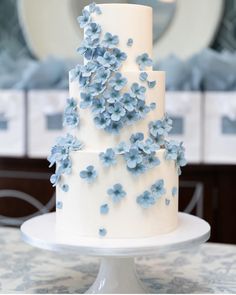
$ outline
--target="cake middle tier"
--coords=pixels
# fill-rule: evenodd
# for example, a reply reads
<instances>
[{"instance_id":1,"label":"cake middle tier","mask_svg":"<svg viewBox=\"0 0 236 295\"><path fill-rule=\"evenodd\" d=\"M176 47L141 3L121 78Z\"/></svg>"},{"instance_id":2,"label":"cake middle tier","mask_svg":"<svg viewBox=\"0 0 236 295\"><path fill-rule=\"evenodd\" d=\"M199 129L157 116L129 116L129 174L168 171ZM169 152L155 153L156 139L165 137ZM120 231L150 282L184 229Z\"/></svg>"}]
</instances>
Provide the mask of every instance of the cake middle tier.
<instances>
[{"instance_id":1,"label":"cake middle tier","mask_svg":"<svg viewBox=\"0 0 236 295\"><path fill-rule=\"evenodd\" d=\"M109 147L114 147L122 141L128 141L131 135L138 132L142 132L146 138L148 134L148 126L149 122L163 118L165 113L165 72L159 71L148 71L148 81L156 81L156 86L152 88L147 87L147 82L141 82L139 78L140 72L123 72L122 75L127 78L128 82L124 89L123 88L122 93L129 92L130 89L133 83L137 83L141 86L146 87L145 100L146 105L148 106L152 103L156 103L156 108L151 110L142 118L136 121L131 125L125 124L118 134L113 134L97 127L94 121L94 115L91 108L83 109L80 108L81 99L80 94L84 90L81 90L77 81L70 82L70 96L77 100L78 104L78 110L80 118L80 123L78 129L73 129L73 134L85 144L85 150L103 151Z\"/></svg>"}]
</instances>

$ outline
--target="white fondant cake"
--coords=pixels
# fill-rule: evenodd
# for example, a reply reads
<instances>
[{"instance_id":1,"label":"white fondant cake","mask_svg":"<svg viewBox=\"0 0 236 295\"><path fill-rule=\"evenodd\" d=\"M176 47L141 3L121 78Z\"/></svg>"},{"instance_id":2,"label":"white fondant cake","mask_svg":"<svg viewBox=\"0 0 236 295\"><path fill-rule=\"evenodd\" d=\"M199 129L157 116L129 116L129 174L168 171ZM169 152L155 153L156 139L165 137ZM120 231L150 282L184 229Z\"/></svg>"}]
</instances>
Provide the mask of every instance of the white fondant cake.
<instances>
[{"instance_id":1,"label":"white fondant cake","mask_svg":"<svg viewBox=\"0 0 236 295\"><path fill-rule=\"evenodd\" d=\"M85 32L84 41L78 50L85 58L85 65L79 65L70 72L70 94L65 111L65 124L68 128L68 135L57 140L49 159L52 165L56 163L57 167L50 180L56 188L57 204L56 224L58 233L67 233L80 237L125 238L136 238L149 237L169 232L177 227L178 197L178 175L181 166L185 166L184 151L182 144L166 140L166 135L170 131L171 120L165 115L165 72L152 71L151 63L152 45L152 9L146 6L126 4L106 4L98 5L92 4L84 9L82 16L77 19Z\"/></svg>"}]
</instances>

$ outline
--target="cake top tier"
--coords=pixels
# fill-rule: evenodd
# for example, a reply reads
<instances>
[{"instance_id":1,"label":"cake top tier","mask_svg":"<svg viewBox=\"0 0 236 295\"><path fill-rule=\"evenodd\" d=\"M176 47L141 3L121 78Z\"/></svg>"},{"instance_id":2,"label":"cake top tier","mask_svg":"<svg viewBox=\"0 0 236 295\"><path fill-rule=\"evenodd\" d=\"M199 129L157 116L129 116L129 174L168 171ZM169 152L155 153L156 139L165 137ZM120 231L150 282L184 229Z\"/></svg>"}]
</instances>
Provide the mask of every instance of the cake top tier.
<instances>
[{"instance_id":1,"label":"cake top tier","mask_svg":"<svg viewBox=\"0 0 236 295\"><path fill-rule=\"evenodd\" d=\"M101 26L102 30L102 39L107 32L108 32L119 37L119 42L117 46L119 49L127 54L127 60L123 63L121 71L138 71L139 67L136 61L137 57L143 55L141 54L147 53L150 58L152 58L152 42L153 38L152 33L152 8L148 6L141 5L127 4L102 4L97 6L101 9L101 14L93 14L93 21Z\"/></svg>"}]
</instances>

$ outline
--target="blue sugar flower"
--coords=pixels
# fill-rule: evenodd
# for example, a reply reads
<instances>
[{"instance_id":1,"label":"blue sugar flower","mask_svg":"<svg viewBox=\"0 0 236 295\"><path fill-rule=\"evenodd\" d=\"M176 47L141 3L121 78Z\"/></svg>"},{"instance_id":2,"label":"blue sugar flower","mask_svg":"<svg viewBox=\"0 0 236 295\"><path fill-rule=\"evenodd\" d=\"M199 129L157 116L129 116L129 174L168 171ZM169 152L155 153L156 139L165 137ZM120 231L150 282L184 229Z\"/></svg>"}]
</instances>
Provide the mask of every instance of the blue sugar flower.
<instances>
[{"instance_id":1,"label":"blue sugar flower","mask_svg":"<svg viewBox=\"0 0 236 295\"><path fill-rule=\"evenodd\" d=\"M93 39L91 40L99 39L101 31L101 26L96 23L89 23L85 31L85 36L88 36L86 37Z\"/></svg>"},{"instance_id":2,"label":"blue sugar flower","mask_svg":"<svg viewBox=\"0 0 236 295\"><path fill-rule=\"evenodd\" d=\"M153 101L150 105L150 109L152 110L156 109L156 103L154 102Z\"/></svg>"},{"instance_id":3,"label":"blue sugar flower","mask_svg":"<svg viewBox=\"0 0 236 295\"><path fill-rule=\"evenodd\" d=\"M112 104L118 102L120 102L121 98L121 96L120 92L114 89L108 89L108 90L104 92L104 97L106 98L107 102L111 103Z\"/></svg>"},{"instance_id":4,"label":"blue sugar flower","mask_svg":"<svg viewBox=\"0 0 236 295\"><path fill-rule=\"evenodd\" d=\"M109 208L108 204L104 204L100 206L100 213L103 215L108 214L109 210Z\"/></svg>"},{"instance_id":5,"label":"blue sugar flower","mask_svg":"<svg viewBox=\"0 0 236 295\"><path fill-rule=\"evenodd\" d=\"M94 119L95 125L100 129L104 129L110 126L111 124L111 120L109 114L108 114L104 112L105 113L98 114Z\"/></svg>"},{"instance_id":6,"label":"blue sugar flower","mask_svg":"<svg viewBox=\"0 0 236 295\"><path fill-rule=\"evenodd\" d=\"M154 152L146 156L145 157L145 161L148 168L152 168L156 166L160 165L160 161L158 157L156 156Z\"/></svg>"},{"instance_id":7,"label":"blue sugar flower","mask_svg":"<svg viewBox=\"0 0 236 295\"><path fill-rule=\"evenodd\" d=\"M107 232L108 231L104 228L100 228L99 231L99 236L102 237L106 236Z\"/></svg>"},{"instance_id":8,"label":"blue sugar flower","mask_svg":"<svg viewBox=\"0 0 236 295\"><path fill-rule=\"evenodd\" d=\"M143 141L138 143L138 148L142 150L145 154L150 154L154 152L158 149L159 149L159 147L152 139L148 138L144 143Z\"/></svg>"},{"instance_id":9,"label":"blue sugar flower","mask_svg":"<svg viewBox=\"0 0 236 295\"><path fill-rule=\"evenodd\" d=\"M77 106L77 100L74 98L68 98L66 102L66 109L67 111L71 111L76 110Z\"/></svg>"},{"instance_id":10,"label":"blue sugar flower","mask_svg":"<svg viewBox=\"0 0 236 295\"><path fill-rule=\"evenodd\" d=\"M170 203L170 199L165 198L165 205L168 206L169 206Z\"/></svg>"},{"instance_id":11,"label":"blue sugar flower","mask_svg":"<svg viewBox=\"0 0 236 295\"><path fill-rule=\"evenodd\" d=\"M97 176L97 172L96 171L92 165L88 166L87 166L86 170L81 171L80 173L80 177L90 183L94 181L95 180Z\"/></svg>"},{"instance_id":12,"label":"blue sugar flower","mask_svg":"<svg viewBox=\"0 0 236 295\"><path fill-rule=\"evenodd\" d=\"M140 151L136 148L132 148L127 152L125 154L125 158L127 165L128 168L132 168L131 169L136 167L137 165L137 164L141 163L143 159L139 152Z\"/></svg>"},{"instance_id":13,"label":"blue sugar flower","mask_svg":"<svg viewBox=\"0 0 236 295\"><path fill-rule=\"evenodd\" d=\"M69 185L67 184L63 184L61 187L62 191L67 192L69 191Z\"/></svg>"},{"instance_id":14,"label":"blue sugar flower","mask_svg":"<svg viewBox=\"0 0 236 295\"><path fill-rule=\"evenodd\" d=\"M94 98L92 102L92 112L96 115L98 115L104 112L105 110L105 100L102 98Z\"/></svg>"},{"instance_id":15,"label":"blue sugar flower","mask_svg":"<svg viewBox=\"0 0 236 295\"><path fill-rule=\"evenodd\" d=\"M137 64L139 65L139 69L143 71L143 69L144 71L146 67L149 67L153 65L152 59L151 59L147 53L143 53L143 54L137 57L136 60Z\"/></svg>"},{"instance_id":16,"label":"blue sugar flower","mask_svg":"<svg viewBox=\"0 0 236 295\"><path fill-rule=\"evenodd\" d=\"M91 61L90 60L87 64L80 67L81 75L84 77L91 77L91 75L97 71L98 66L96 62Z\"/></svg>"},{"instance_id":17,"label":"blue sugar flower","mask_svg":"<svg viewBox=\"0 0 236 295\"><path fill-rule=\"evenodd\" d=\"M111 197L113 202L116 203L120 202L122 198L124 198L126 196L126 192L123 189L122 185L120 184L116 184L112 187L114 188L107 189L109 190L107 192L110 197Z\"/></svg>"},{"instance_id":18,"label":"blue sugar flower","mask_svg":"<svg viewBox=\"0 0 236 295\"><path fill-rule=\"evenodd\" d=\"M50 181L54 188L57 184L58 184L61 178L61 174L55 173L56 174L52 174L50 178Z\"/></svg>"},{"instance_id":19,"label":"blue sugar flower","mask_svg":"<svg viewBox=\"0 0 236 295\"><path fill-rule=\"evenodd\" d=\"M121 121L111 121L110 125L104 129L107 131L107 132L115 134L119 134L120 130L122 129L123 125Z\"/></svg>"},{"instance_id":20,"label":"blue sugar flower","mask_svg":"<svg viewBox=\"0 0 236 295\"><path fill-rule=\"evenodd\" d=\"M146 81L148 77L148 74L145 72L141 72L139 76L139 79L142 81Z\"/></svg>"},{"instance_id":21,"label":"blue sugar flower","mask_svg":"<svg viewBox=\"0 0 236 295\"><path fill-rule=\"evenodd\" d=\"M82 12L82 16L79 16L77 19L78 22L80 26L80 28L83 28L90 23L90 12L88 10L84 9Z\"/></svg>"},{"instance_id":22,"label":"blue sugar flower","mask_svg":"<svg viewBox=\"0 0 236 295\"><path fill-rule=\"evenodd\" d=\"M164 181L165 180L161 179L157 181L156 180L155 184L152 185L151 188L152 193L156 199L160 198L162 196L166 193L166 191L164 187Z\"/></svg>"},{"instance_id":23,"label":"blue sugar flower","mask_svg":"<svg viewBox=\"0 0 236 295\"><path fill-rule=\"evenodd\" d=\"M124 77L123 77L121 73L117 72L118 73L115 73L114 77L111 78L109 82L110 86L112 86L116 91L120 91L127 83L127 79Z\"/></svg>"},{"instance_id":24,"label":"blue sugar flower","mask_svg":"<svg viewBox=\"0 0 236 295\"><path fill-rule=\"evenodd\" d=\"M133 175L137 176L144 173L146 170L146 168L144 164L142 163L140 163L135 166L137 167L131 168L127 167L128 171L130 171Z\"/></svg>"},{"instance_id":25,"label":"blue sugar flower","mask_svg":"<svg viewBox=\"0 0 236 295\"><path fill-rule=\"evenodd\" d=\"M149 208L155 204L156 202L155 198L153 196L149 191L145 191L144 193L137 197L136 201L141 207L145 209Z\"/></svg>"},{"instance_id":26,"label":"blue sugar flower","mask_svg":"<svg viewBox=\"0 0 236 295\"><path fill-rule=\"evenodd\" d=\"M140 119L140 117L136 111L131 111L133 112L127 112L125 118L125 122L127 125L131 125Z\"/></svg>"},{"instance_id":27,"label":"blue sugar flower","mask_svg":"<svg viewBox=\"0 0 236 295\"><path fill-rule=\"evenodd\" d=\"M105 84L109 78L111 73L110 70L102 67L96 72L95 78L94 76L94 81L92 82L96 83L100 83Z\"/></svg>"},{"instance_id":28,"label":"blue sugar flower","mask_svg":"<svg viewBox=\"0 0 236 295\"><path fill-rule=\"evenodd\" d=\"M107 88L106 87L104 84L100 83L92 83L94 84L90 84L89 89L89 91L92 97L93 95L93 97L97 96L103 92L105 92L103 91Z\"/></svg>"},{"instance_id":29,"label":"blue sugar flower","mask_svg":"<svg viewBox=\"0 0 236 295\"><path fill-rule=\"evenodd\" d=\"M118 62L122 62L126 60L127 59L127 55L126 53L121 51L120 49L116 48L115 47L112 51L112 53L116 58Z\"/></svg>"},{"instance_id":30,"label":"blue sugar flower","mask_svg":"<svg viewBox=\"0 0 236 295\"><path fill-rule=\"evenodd\" d=\"M72 163L70 158L68 156L67 158L61 161L60 164L59 169L58 167L58 172L62 174L67 174L67 175L71 174L72 168Z\"/></svg>"},{"instance_id":31,"label":"blue sugar flower","mask_svg":"<svg viewBox=\"0 0 236 295\"><path fill-rule=\"evenodd\" d=\"M141 86L137 83L133 83L131 87L131 94L130 92L131 97L137 98L141 100L145 100L145 98L146 88L142 86Z\"/></svg>"},{"instance_id":32,"label":"blue sugar flower","mask_svg":"<svg viewBox=\"0 0 236 295\"><path fill-rule=\"evenodd\" d=\"M124 142L120 142L122 143L119 143L117 147L115 149L116 154L124 154L128 152L130 147Z\"/></svg>"},{"instance_id":33,"label":"blue sugar flower","mask_svg":"<svg viewBox=\"0 0 236 295\"><path fill-rule=\"evenodd\" d=\"M117 44L118 46L119 40L119 39L117 35L112 35L112 34L107 32L104 37L104 40L102 41L102 45L107 48L111 49L116 47Z\"/></svg>"},{"instance_id":34,"label":"blue sugar flower","mask_svg":"<svg viewBox=\"0 0 236 295\"><path fill-rule=\"evenodd\" d=\"M63 207L63 203L61 201L57 201L56 204L56 208L58 209L62 209Z\"/></svg>"},{"instance_id":35,"label":"blue sugar flower","mask_svg":"<svg viewBox=\"0 0 236 295\"><path fill-rule=\"evenodd\" d=\"M173 187L172 190L172 195L173 197L177 195L178 190L177 187Z\"/></svg>"},{"instance_id":36,"label":"blue sugar flower","mask_svg":"<svg viewBox=\"0 0 236 295\"><path fill-rule=\"evenodd\" d=\"M90 4L89 3L88 9L89 7L89 12L91 13L95 13L99 15L100 14L102 13L100 7L94 2Z\"/></svg>"},{"instance_id":37,"label":"blue sugar flower","mask_svg":"<svg viewBox=\"0 0 236 295\"><path fill-rule=\"evenodd\" d=\"M137 104L136 111L137 109L140 119L145 117L150 111L150 107L145 104L147 103L143 102L145 101L139 100Z\"/></svg>"},{"instance_id":38,"label":"blue sugar flower","mask_svg":"<svg viewBox=\"0 0 236 295\"><path fill-rule=\"evenodd\" d=\"M171 140L170 142L166 142L165 145L165 158L168 160L177 160L178 155L179 151L179 143L175 141Z\"/></svg>"},{"instance_id":39,"label":"blue sugar flower","mask_svg":"<svg viewBox=\"0 0 236 295\"><path fill-rule=\"evenodd\" d=\"M74 128L78 126L80 122L80 120L79 116L77 112L72 112L70 113L64 113L64 117L63 124L64 126L68 126L72 128Z\"/></svg>"},{"instance_id":40,"label":"blue sugar flower","mask_svg":"<svg viewBox=\"0 0 236 295\"><path fill-rule=\"evenodd\" d=\"M156 81L155 80L153 81L147 81L147 84L150 89L154 88L156 85Z\"/></svg>"},{"instance_id":41,"label":"blue sugar flower","mask_svg":"<svg viewBox=\"0 0 236 295\"><path fill-rule=\"evenodd\" d=\"M124 93L122 97L122 103L124 107L127 111L131 112L135 110L135 106L137 105L137 99L136 99L132 97L131 97L129 93Z\"/></svg>"},{"instance_id":42,"label":"blue sugar flower","mask_svg":"<svg viewBox=\"0 0 236 295\"><path fill-rule=\"evenodd\" d=\"M110 148L105 151L107 152L103 152L99 154L99 157L105 167L109 167L115 164L116 164L116 157L115 153L113 149Z\"/></svg>"},{"instance_id":43,"label":"blue sugar flower","mask_svg":"<svg viewBox=\"0 0 236 295\"><path fill-rule=\"evenodd\" d=\"M138 142L143 140L144 138L144 134L140 132L137 133L133 134L132 134L130 138L130 142L133 144L137 143Z\"/></svg>"},{"instance_id":44,"label":"blue sugar flower","mask_svg":"<svg viewBox=\"0 0 236 295\"><path fill-rule=\"evenodd\" d=\"M165 117L164 119L150 122L149 125L149 130L150 134L154 137L165 135L168 135L172 127L172 120L169 120L171 119Z\"/></svg>"},{"instance_id":45,"label":"blue sugar flower","mask_svg":"<svg viewBox=\"0 0 236 295\"><path fill-rule=\"evenodd\" d=\"M103 66L106 68L111 68L111 66L115 64L117 61L116 57L112 54L110 52L106 51L103 56L98 56L97 58L97 62L98 62Z\"/></svg>"},{"instance_id":46,"label":"blue sugar flower","mask_svg":"<svg viewBox=\"0 0 236 295\"><path fill-rule=\"evenodd\" d=\"M114 64L110 65L110 70L115 72L119 70L122 65L122 63L120 61L116 60L116 62Z\"/></svg>"},{"instance_id":47,"label":"blue sugar flower","mask_svg":"<svg viewBox=\"0 0 236 295\"><path fill-rule=\"evenodd\" d=\"M122 105L119 103L115 103L115 104L109 107L108 106L108 111L111 115L111 120L117 122L115 121L120 121L121 118L125 116L126 112Z\"/></svg>"},{"instance_id":48,"label":"blue sugar flower","mask_svg":"<svg viewBox=\"0 0 236 295\"><path fill-rule=\"evenodd\" d=\"M131 38L129 38L127 42L127 46L130 47L132 47L133 43L133 39Z\"/></svg>"},{"instance_id":49,"label":"blue sugar flower","mask_svg":"<svg viewBox=\"0 0 236 295\"><path fill-rule=\"evenodd\" d=\"M85 109L91 106L93 102L93 98L90 93L83 93L83 91L80 95L81 99L80 106L82 109Z\"/></svg>"}]
</instances>

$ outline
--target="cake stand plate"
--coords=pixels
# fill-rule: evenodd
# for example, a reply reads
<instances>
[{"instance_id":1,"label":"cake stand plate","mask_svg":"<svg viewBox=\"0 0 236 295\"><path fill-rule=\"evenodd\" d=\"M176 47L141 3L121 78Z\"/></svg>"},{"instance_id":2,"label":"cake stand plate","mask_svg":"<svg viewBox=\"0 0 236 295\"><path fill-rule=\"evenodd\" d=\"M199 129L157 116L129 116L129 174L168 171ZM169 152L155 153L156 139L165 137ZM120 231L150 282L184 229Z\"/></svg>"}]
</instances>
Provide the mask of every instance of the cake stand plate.
<instances>
[{"instance_id":1,"label":"cake stand plate","mask_svg":"<svg viewBox=\"0 0 236 295\"><path fill-rule=\"evenodd\" d=\"M178 213L178 226L176 230L170 233L150 238L138 239L117 239L95 238L78 238L73 236L57 235L55 226L56 218L56 213L48 213L31 219L25 222L21 227L22 237L25 242L37 247L50 250L64 252L75 252L81 255L90 255L102 257L99 273L94 283L86 293L94 294L111 293L118 294L146 293L148 292L137 277L135 268L134 257L141 256L148 256L170 251L196 246L208 240L210 233L210 227L208 223L197 217L184 213Z\"/></svg>"}]
</instances>

